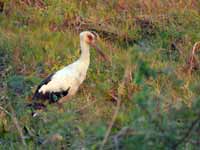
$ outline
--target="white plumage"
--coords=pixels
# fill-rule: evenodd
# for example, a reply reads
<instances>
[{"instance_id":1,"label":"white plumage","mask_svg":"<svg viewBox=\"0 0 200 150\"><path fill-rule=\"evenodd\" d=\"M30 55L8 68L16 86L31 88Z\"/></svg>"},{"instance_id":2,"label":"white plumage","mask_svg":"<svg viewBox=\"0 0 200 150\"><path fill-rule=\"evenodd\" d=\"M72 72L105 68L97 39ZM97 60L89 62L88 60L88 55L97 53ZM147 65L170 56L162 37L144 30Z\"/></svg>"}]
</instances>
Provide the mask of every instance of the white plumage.
<instances>
[{"instance_id":1,"label":"white plumage","mask_svg":"<svg viewBox=\"0 0 200 150\"><path fill-rule=\"evenodd\" d=\"M77 91L81 83L85 80L90 61L90 51L89 53L90 46L94 46L97 36L96 34L88 31L85 31L80 33L80 37L81 55L79 59L73 63L67 66L53 74L46 78L38 87L33 97L33 99L49 99L51 103L52 102L56 102L61 103L65 102L68 98L74 95Z\"/></svg>"}]
</instances>

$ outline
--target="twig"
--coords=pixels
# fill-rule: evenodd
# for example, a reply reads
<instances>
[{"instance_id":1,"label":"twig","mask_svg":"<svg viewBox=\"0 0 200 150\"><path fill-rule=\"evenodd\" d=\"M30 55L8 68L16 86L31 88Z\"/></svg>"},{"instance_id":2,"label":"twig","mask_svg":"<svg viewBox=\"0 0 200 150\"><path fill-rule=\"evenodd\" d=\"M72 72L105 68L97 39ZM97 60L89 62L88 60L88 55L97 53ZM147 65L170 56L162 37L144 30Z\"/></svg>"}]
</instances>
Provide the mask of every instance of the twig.
<instances>
[{"instance_id":1,"label":"twig","mask_svg":"<svg viewBox=\"0 0 200 150\"><path fill-rule=\"evenodd\" d=\"M24 146L25 145L26 147L26 143L24 139L24 135L21 127L20 126L15 113L11 105L9 105L10 107L10 109L13 115L12 114L12 119L19 133L21 140Z\"/></svg>"},{"instance_id":2,"label":"twig","mask_svg":"<svg viewBox=\"0 0 200 150\"><path fill-rule=\"evenodd\" d=\"M117 105L112 118L111 122L110 122L107 130L102 143L100 149L101 150L103 150L104 146L108 140L109 136L111 132L111 130L115 122L120 109L121 103L122 99L121 101L121 96L124 94L119 91L118 92L118 96L115 96L114 93L110 93L110 95L113 99L117 101ZM126 64L126 68L125 70L123 79L121 83L123 86L126 85L127 82L131 81L132 78L130 77L131 73L130 67L129 64Z\"/></svg>"},{"instance_id":3,"label":"twig","mask_svg":"<svg viewBox=\"0 0 200 150\"><path fill-rule=\"evenodd\" d=\"M12 112L13 113L11 113L1 106L0 105L0 109L4 111L6 114L10 116L18 131L20 136L20 138L24 146L25 145L26 147L26 142L25 142L23 133L21 128L19 124L13 109L11 105L10 108Z\"/></svg>"},{"instance_id":4,"label":"twig","mask_svg":"<svg viewBox=\"0 0 200 150\"><path fill-rule=\"evenodd\" d=\"M199 68L199 64L200 65L197 58L196 57L196 52L199 47L200 49L200 42L196 42L193 47L192 50L190 57L188 59L186 67L188 73L191 74L194 69Z\"/></svg>"},{"instance_id":5,"label":"twig","mask_svg":"<svg viewBox=\"0 0 200 150\"><path fill-rule=\"evenodd\" d=\"M192 131L196 125L197 124L200 122L200 112L198 115L198 118L192 122L192 123L185 135L176 143L174 144L173 149L177 149L178 145L179 145L185 141L190 135Z\"/></svg>"},{"instance_id":6,"label":"twig","mask_svg":"<svg viewBox=\"0 0 200 150\"><path fill-rule=\"evenodd\" d=\"M126 134L129 129L129 127L124 127L113 137L115 144L115 146L116 150L119 150L119 142L118 141L119 137L125 134Z\"/></svg>"},{"instance_id":7,"label":"twig","mask_svg":"<svg viewBox=\"0 0 200 150\"><path fill-rule=\"evenodd\" d=\"M101 145L100 150L103 150L104 146L108 140L108 138L110 134L112 128L115 122L120 109L121 102L121 98L118 97L118 98L114 96L112 97L117 100L117 106L114 113L113 117L109 125L105 135L103 141Z\"/></svg>"},{"instance_id":8,"label":"twig","mask_svg":"<svg viewBox=\"0 0 200 150\"><path fill-rule=\"evenodd\" d=\"M12 114L6 110L6 109L1 106L0 105L0 109L5 112L5 113L11 117L12 117Z\"/></svg>"},{"instance_id":9,"label":"twig","mask_svg":"<svg viewBox=\"0 0 200 150\"><path fill-rule=\"evenodd\" d=\"M191 144L199 145L200 147L200 141L195 141L193 140L189 142L193 143Z\"/></svg>"},{"instance_id":10,"label":"twig","mask_svg":"<svg viewBox=\"0 0 200 150\"><path fill-rule=\"evenodd\" d=\"M195 52L197 51L198 47L199 43L200 45L200 41L198 42L196 42L193 47L192 51L192 55L195 55Z\"/></svg>"}]
</instances>

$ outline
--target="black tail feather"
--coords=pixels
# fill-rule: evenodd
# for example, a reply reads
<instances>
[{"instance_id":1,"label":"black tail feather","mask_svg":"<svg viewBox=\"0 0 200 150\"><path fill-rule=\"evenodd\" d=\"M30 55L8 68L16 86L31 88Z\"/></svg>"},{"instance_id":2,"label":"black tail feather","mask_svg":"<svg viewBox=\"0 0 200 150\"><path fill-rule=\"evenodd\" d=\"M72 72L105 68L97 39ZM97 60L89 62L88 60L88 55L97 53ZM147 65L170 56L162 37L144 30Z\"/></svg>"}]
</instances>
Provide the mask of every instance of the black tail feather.
<instances>
[{"instance_id":1,"label":"black tail feather","mask_svg":"<svg viewBox=\"0 0 200 150\"><path fill-rule=\"evenodd\" d=\"M35 102L33 103L28 104L25 106L36 110L39 110L47 108L45 107L47 106L42 103L40 103L36 102L38 103Z\"/></svg>"},{"instance_id":2,"label":"black tail feather","mask_svg":"<svg viewBox=\"0 0 200 150\"><path fill-rule=\"evenodd\" d=\"M32 117L36 117L38 114L36 110L42 110L46 109L46 105L42 104L44 103L40 103L36 102L38 103L35 102L33 103L27 104L26 107L29 107L31 109L31 113Z\"/></svg>"},{"instance_id":3,"label":"black tail feather","mask_svg":"<svg viewBox=\"0 0 200 150\"><path fill-rule=\"evenodd\" d=\"M50 104L51 103L55 103L61 98L67 95L69 91L70 88L66 89L68 90L57 92L46 92L45 94L37 92L33 95L32 100L48 100Z\"/></svg>"}]
</instances>

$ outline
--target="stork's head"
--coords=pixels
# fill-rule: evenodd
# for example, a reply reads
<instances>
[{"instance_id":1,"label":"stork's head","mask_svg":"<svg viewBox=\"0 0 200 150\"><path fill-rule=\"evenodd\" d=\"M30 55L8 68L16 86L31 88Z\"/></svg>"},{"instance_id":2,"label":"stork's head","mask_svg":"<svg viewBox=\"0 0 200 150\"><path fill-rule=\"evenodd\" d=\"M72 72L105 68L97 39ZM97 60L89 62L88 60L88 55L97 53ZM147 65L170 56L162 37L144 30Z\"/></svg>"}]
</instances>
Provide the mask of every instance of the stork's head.
<instances>
[{"instance_id":1,"label":"stork's head","mask_svg":"<svg viewBox=\"0 0 200 150\"><path fill-rule=\"evenodd\" d=\"M80 40L85 43L95 48L99 54L103 57L104 60L109 60L107 57L96 44L96 42L99 38L98 34L96 32L92 31L84 31L80 33Z\"/></svg>"},{"instance_id":2,"label":"stork's head","mask_svg":"<svg viewBox=\"0 0 200 150\"><path fill-rule=\"evenodd\" d=\"M96 43L96 41L98 38L98 34L92 31L84 31L80 33L80 40L83 41L88 44L92 46Z\"/></svg>"}]
</instances>

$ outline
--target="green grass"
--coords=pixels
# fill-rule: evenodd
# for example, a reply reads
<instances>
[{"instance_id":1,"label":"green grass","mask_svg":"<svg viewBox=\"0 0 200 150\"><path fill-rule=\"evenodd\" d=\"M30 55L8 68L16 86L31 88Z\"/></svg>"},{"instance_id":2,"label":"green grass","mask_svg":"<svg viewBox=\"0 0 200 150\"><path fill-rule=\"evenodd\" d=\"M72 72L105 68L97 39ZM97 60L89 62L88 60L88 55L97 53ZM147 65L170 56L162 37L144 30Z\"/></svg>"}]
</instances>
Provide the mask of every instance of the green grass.
<instances>
[{"instance_id":1,"label":"green grass","mask_svg":"<svg viewBox=\"0 0 200 150\"><path fill-rule=\"evenodd\" d=\"M200 69L196 70L190 75L183 70L194 43L200 40L200 4L197 0L191 1L182 0L174 2L164 1L134 1L130 0L94 1L90 0L84 1L42 1L44 5L39 5L39 1L32 1L32 5L28 5L28 1L12 1L5 1L4 10L0 15L0 132L0 149L99 149L101 145L117 105L111 93L121 99L120 109L107 141L102 149L125 149L185 149L192 150L198 149L200 126L199 109ZM77 59L80 55L79 46L79 33L83 30L95 30L101 38L98 44L111 60L110 64L101 60L95 50L91 48L91 62L86 79L77 94L68 102L64 104L64 111L60 111L55 105L49 105L46 111L40 112L39 117L31 118L31 110L24 106L31 101L31 97L36 87L44 77ZM25 139L26 146L23 145L13 115L16 117ZM114 139L124 128L128 128L128 132L123 132L117 139L117 144Z\"/></svg>"}]
</instances>

